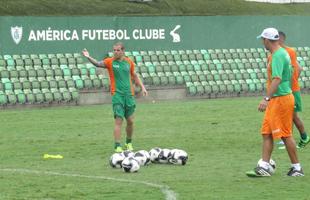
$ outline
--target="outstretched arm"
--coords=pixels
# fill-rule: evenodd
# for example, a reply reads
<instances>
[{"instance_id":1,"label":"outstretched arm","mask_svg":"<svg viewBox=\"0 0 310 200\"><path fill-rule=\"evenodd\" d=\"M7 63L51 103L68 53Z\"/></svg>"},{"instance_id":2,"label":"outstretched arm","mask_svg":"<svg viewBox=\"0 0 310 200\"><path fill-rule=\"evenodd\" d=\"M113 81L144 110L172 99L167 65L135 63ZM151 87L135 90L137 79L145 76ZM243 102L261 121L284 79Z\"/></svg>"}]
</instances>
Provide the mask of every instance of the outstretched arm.
<instances>
[{"instance_id":1,"label":"outstretched arm","mask_svg":"<svg viewBox=\"0 0 310 200\"><path fill-rule=\"evenodd\" d=\"M88 59L91 63L97 67L104 68L105 68L105 66L103 62L101 61L98 62L98 61L90 56L88 51L86 50L88 49L83 49L82 54L82 55Z\"/></svg>"},{"instance_id":2,"label":"outstretched arm","mask_svg":"<svg viewBox=\"0 0 310 200\"><path fill-rule=\"evenodd\" d=\"M141 87L143 96L147 96L148 94L147 90L146 90L144 85L136 73L134 72L133 76L135 83Z\"/></svg>"}]
</instances>

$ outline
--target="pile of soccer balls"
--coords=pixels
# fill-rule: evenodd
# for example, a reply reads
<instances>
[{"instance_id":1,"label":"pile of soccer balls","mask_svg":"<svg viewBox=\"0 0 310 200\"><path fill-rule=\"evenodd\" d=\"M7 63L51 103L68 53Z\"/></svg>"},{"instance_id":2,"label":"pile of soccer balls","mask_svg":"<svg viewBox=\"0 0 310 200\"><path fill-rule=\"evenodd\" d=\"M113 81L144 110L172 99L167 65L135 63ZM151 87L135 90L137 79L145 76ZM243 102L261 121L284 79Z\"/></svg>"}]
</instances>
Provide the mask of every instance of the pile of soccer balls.
<instances>
[{"instance_id":1,"label":"pile of soccer balls","mask_svg":"<svg viewBox=\"0 0 310 200\"><path fill-rule=\"evenodd\" d=\"M148 152L144 150L136 151L138 152L125 151L121 153L114 153L110 158L110 165L114 168L122 168L124 172L137 172L140 168L141 166L145 166L151 163L168 163L172 164L185 165L188 159L188 155L184 150L176 149L165 149L167 148L162 149L157 147L153 148Z\"/></svg>"}]
</instances>

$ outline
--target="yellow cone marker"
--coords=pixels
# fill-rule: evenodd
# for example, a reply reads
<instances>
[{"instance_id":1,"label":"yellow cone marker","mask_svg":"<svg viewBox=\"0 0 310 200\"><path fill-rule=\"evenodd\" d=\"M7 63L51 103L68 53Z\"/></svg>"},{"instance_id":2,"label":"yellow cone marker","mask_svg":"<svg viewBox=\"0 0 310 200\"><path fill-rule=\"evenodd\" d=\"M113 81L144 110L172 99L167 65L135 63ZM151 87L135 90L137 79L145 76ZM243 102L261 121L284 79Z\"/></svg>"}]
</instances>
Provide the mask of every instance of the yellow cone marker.
<instances>
[{"instance_id":1,"label":"yellow cone marker","mask_svg":"<svg viewBox=\"0 0 310 200\"><path fill-rule=\"evenodd\" d=\"M44 154L43 158L46 159L63 159L63 156L58 154L59 155L56 155Z\"/></svg>"}]
</instances>

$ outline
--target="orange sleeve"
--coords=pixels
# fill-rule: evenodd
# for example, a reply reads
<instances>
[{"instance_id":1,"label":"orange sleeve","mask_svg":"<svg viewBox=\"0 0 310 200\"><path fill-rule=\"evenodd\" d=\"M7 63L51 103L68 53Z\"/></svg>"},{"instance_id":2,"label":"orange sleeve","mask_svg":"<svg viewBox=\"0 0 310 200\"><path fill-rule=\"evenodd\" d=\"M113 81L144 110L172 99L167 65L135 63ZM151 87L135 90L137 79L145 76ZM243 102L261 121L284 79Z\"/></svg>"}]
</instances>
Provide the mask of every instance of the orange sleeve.
<instances>
[{"instance_id":1,"label":"orange sleeve","mask_svg":"<svg viewBox=\"0 0 310 200\"><path fill-rule=\"evenodd\" d=\"M107 58L103 60L103 62L105 66L107 69L111 69L112 67L113 58Z\"/></svg>"},{"instance_id":2,"label":"orange sleeve","mask_svg":"<svg viewBox=\"0 0 310 200\"><path fill-rule=\"evenodd\" d=\"M298 65L297 56L295 50L291 48L287 48L289 49L287 50L291 59L291 64L295 67L299 66Z\"/></svg>"}]
</instances>

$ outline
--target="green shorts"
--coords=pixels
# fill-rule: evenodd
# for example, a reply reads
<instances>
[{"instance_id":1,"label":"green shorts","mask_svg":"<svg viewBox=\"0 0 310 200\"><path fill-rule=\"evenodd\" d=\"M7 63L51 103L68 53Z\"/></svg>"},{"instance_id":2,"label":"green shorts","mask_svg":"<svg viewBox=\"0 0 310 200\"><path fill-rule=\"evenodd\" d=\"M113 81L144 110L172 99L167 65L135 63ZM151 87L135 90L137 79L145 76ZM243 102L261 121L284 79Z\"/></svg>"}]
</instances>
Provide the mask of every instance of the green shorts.
<instances>
[{"instance_id":1,"label":"green shorts","mask_svg":"<svg viewBox=\"0 0 310 200\"><path fill-rule=\"evenodd\" d=\"M297 92L293 92L295 103L294 108L294 112L301 112L302 110L302 106L301 95L300 91L295 91Z\"/></svg>"},{"instance_id":2,"label":"green shorts","mask_svg":"<svg viewBox=\"0 0 310 200\"><path fill-rule=\"evenodd\" d=\"M112 97L112 103L114 115L114 119L118 117L122 119L125 118L127 119L129 117L134 113L136 105L135 102L135 98L131 95L124 95L117 93L115 93Z\"/></svg>"}]
</instances>

